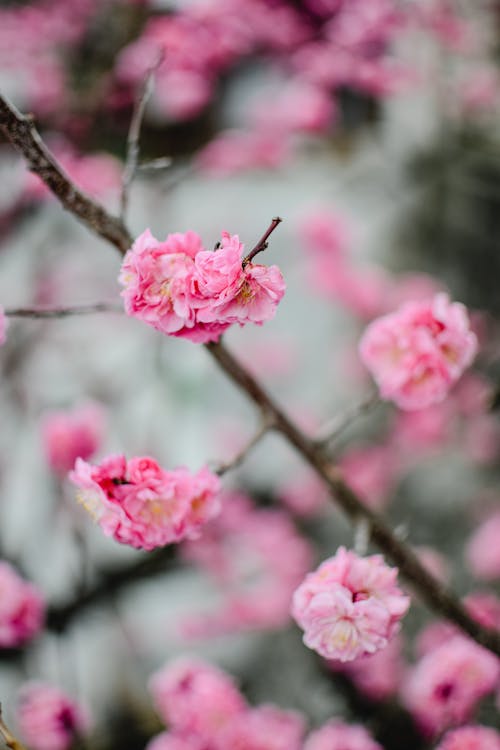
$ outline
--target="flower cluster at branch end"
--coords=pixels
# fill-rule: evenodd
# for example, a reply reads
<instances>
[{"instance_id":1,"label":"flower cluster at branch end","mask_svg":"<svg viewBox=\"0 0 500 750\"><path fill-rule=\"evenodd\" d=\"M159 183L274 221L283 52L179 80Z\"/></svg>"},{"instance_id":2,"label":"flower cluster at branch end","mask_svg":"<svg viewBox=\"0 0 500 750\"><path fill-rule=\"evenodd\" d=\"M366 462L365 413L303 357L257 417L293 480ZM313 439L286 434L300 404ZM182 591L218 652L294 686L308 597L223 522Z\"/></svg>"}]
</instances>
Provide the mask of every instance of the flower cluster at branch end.
<instances>
[{"instance_id":1,"label":"flower cluster at branch end","mask_svg":"<svg viewBox=\"0 0 500 750\"><path fill-rule=\"evenodd\" d=\"M20 703L18 711L18 721L22 736L28 746L34 750L69 750L77 738L82 736L88 730L89 720L86 711L71 698L58 688L50 684L34 682L25 684L20 694Z\"/></svg>"},{"instance_id":2,"label":"flower cluster at branch end","mask_svg":"<svg viewBox=\"0 0 500 750\"><path fill-rule=\"evenodd\" d=\"M112 455L103 460L100 465L94 466L80 459L76 461L74 471L70 473L70 479L80 490L79 499L101 527L105 534L124 544L149 550L186 539L196 538L200 533L201 527L218 513L220 508L219 494L221 481L205 467L193 474L183 467L168 471L159 466L155 460L149 457L135 457L127 461L123 455Z\"/></svg>"},{"instance_id":3,"label":"flower cluster at branch end","mask_svg":"<svg viewBox=\"0 0 500 750\"><path fill-rule=\"evenodd\" d=\"M409 410L420 409L443 400L452 386L472 362L477 352L477 338L471 330L466 308L462 304L450 301L446 294L440 293L431 300L407 303L398 310L375 320L367 328L360 342L360 357L378 384L382 398L394 401L400 408Z\"/></svg>"},{"instance_id":4,"label":"flower cluster at branch end","mask_svg":"<svg viewBox=\"0 0 500 750\"><path fill-rule=\"evenodd\" d=\"M6 562L0 562L0 648L11 648L20 646L30 640L40 632L43 626L45 615L45 603L41 594L33 584L21 578L10 564Z\"/></svg>"},{"instance_id":5,"label":"flower cluster at branch end","mask_svg":"<svg viewBox=\"0 0 500 750\"><path fill-rule=\"evenodd\" d=\"M399 588L396 583L397 569L388 567L379 554L363 558L341 546L335 556L324 561L317 570L309 574L295 593L293 599L292 614L299 625L304 631L304 644L328 659L337 659L343 662L350 661L366 654L370 654L386 647L389 641L399 629L399 622L409 608L410 600Z\"/></svg>"},{"instance_id":6,"label":"flower cluster at branch end","mask_svg":"<svg viewBox=\"0 0 500 750\"><path fill-rule=\"evenodd\" d=\"M204 250L200 236L191 231L168 235L164 242L158 242L147 229L135 242L124 258L119 281L125 287L122 293L127 314L138 318L166 334L186 338L196 343L215 342L230 325L237 323L242 326L249 322L260 325L272 318L285 291L285 283L278 267L244 262L244 247L237 236L224 232L219 247L213 251Z\"/></svg>"}]
</instances>

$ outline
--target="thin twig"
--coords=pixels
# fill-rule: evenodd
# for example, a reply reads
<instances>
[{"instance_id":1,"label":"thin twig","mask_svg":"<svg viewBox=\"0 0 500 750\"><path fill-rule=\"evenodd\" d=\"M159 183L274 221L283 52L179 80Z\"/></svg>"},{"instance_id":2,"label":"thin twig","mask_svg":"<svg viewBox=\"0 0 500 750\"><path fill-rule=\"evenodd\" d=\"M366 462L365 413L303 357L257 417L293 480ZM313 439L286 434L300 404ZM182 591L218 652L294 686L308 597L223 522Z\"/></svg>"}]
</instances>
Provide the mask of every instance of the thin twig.
<instances>
[{"instance_id":1,"label":"thin twig","mask_svg":"<svg viewBox=\"0 0 500 750\"><path fill-rule=\"evenodd\" d=\"M454 623L481 645L500 656L500 633L484 627L470 617L456 596L448 590L427 571L407 544L399 540L383 519L368 508L347 485L322 448L302 432L271 398L256 379L241 365L221 343L211 343L204 346L228 377L264 412L274 418L274 426L326 483L334 500L354 523L364 517L370 526L370 538L399 568L401 575L410 583L431 610ZM124 255L131 243L131 238L123 223L108 214L104 209L78 193L44 145L29 119L22 116L0 97L0 129L25 156L33 170L39 174L67 208L78 216L93 230L109 241ZM249 256L248 263L256 252L260 252L279 222L276 218ZM78 603L74 602L72 611L78 611ZM80 195L75 203L74 195Z\"/></svg>"},{"instance_id":2,"label":"thin twig","mask_svg":"<svg viewBox=\"0 0 500 750\"><path fill-rule=\"evenodd\" d=\"M321 429L319 437L315 440L318 446L326 446L339 437L341 433L353 423L357 418L366 414L379 404L381 403L378 393L374 390L358 404L350 408L343 414L336 416L331 420Z\"/></svg>"},{"instance_id":3,"label":"thin twig","mask_svg":"<svg viewBox=\"0 0 500 750\"><path fill-rule=\"evenodd\" d=\"M4 741L6 746L12 750L26 750L25 746L14 736L8 728L3 719L2 712L2 706L0 702L0 735Z\"/></svg>"},{"instance_id":4,"label":"thin twig","mask_svg":"<svg viewBox=\"0 0 500 750\"><path fill-rule=\"evenodd\" d=\"M174 160L170 157L160 157L148 161L137 164L136 170L146 172L153 172L161 170L171 167Z\"/></svg>"},{"instance_id":5,"label":"thin twig","mask_svg":"<svg viewBox=\"0 0 500 750\"><path fill-rule=\"evenodd\" d=\"M265 250L268 246L267 240L275 229L283 220L279 217L273 218L271 223L267 230L247 256L243 259L242 264L244 268L248 263L250 263L255 256L259 253Z\"/></svg>"},{"instance_id":6,"label":"thin twig","mask_svg":"<svg viewBox=\"0 0 500 750\"><path fill-rule=\"evenodd\" d=\"M112 243L123 255L132 244L132 239L122 221L118 218L111 215L99 204L95 202L73 183L42 140L33 122L32 117L23 115L4 97L0 95L0 131L24 157L30 170L39 176L55 195L63 206L77 217L95 233Z\"/></svg>"},{"instance_id":7,"label":"thin twig","mask_svg":"<svg viewBox=\"0 0 500 750\"><path fill-rule=\"evenodd\" d=\"M114 313L119 313L123 312L123 307L117 304L101 302L91 304L69 307L55 307L57 308L34 307L8 308L4 310L4 314L8 317L19 318L45 319L50 318L63 318L88 314L113 312Z\"/></svg>"},{"instance_id":8,"label":"thin twig","mask_svg":"<svg viewBox=\"0 0 500 750\"><path fill-rule=\"evenodd\" d=\"M214 469L214 473L220 476L241 465L251 451L274 426L274 420L269 417L264 417L260 425L260 426L241 451L237 453L235 457L229 462L221 464Z\"/></svg>"},{"instance_id":9,"label":"thin twig","mask_svg":"<svg viewBox=\"0 0 500 750\"><path fill-rule=\"evenodd\" d=\"M163 54L160 54L156 62L148 71L145 78L140 95L137 99L135 103L127 138L127 149L125 167L123 172L121 198L120 203L120 217L122 221L125 221L128 206L129 193L130 187L137 172L139 155L140 151L139 142L143 118L145 113L145 109L153 91L155 75L164 58Z\"/></svg>"}]
</instances>

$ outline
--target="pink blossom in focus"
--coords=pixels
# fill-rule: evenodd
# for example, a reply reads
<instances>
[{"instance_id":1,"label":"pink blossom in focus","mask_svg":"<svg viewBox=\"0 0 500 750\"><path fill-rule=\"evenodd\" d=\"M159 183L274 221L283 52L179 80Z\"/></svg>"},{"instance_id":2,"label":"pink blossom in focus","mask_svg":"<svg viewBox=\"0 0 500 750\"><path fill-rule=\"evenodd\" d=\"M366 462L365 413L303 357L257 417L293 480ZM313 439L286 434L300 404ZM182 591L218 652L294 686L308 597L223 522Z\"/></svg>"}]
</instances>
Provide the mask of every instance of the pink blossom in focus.
<instances>
[{"instance_id":1,"label":"pink blossom in focus","mask_svg":"<svg viewBox=\"0 0 500 750\"><path fill-rule=\"evenodd\" d=\"M200 237L194 232L169 235L164 243L158 242L147 229L136 241L125 257L119 280L125 288L122 292L127 314L138 318L166 334L187 338L196 343L216 341L231 324L253 322L259 325L273 317L285 290L285 285L278 267L248 263L243 267L244 247L237 236L223 232L220 247L209 253L203 248Z\"/></svg>"},{"instance_id":2,"label":"pink blossom in focus","mask_svg":"<svg viewBox=\"0 0 500 750\"><path fill-rule=\"evenodd\" d=\"M76 739L87 731L89 722L85 710L58 688L44 683L27 683L21 691L18 713L18 722L21 734L27 746L36 750L69 750Z\"/></svg>"},{"instance_id":3,"label":"pink blossom in focus","mask_svg":"<svg viewBox=\"0 0 500 750\"><path fill-rule=\"evenodd\" d=\"M305 742L303 750L383 750L382 746L377 743L363 726L359 725L350 725L338 720L333 720L311 733Z\"/></svg>"},{"instance_id":4,"label":"pink blossom in focus","mask_svg":"<svg viewBox=\"0 0 500 750\"><path fill-rule=\"evenodd\" d=\"M80 490L79 499L101 527L106 536L111 536L120 543L148 550L187 538L195 539L199 536L202 526L219 512L220 506L218 495L220 488L220 480L205 467L193 474L183 467L168 471L163 469L151 457L135 457L127 461L123 455L105 457L96 467L77 458L74 471L70 473L70 479Z\"/></svg>"},{"instance_id":5,"label":"pink blossom in focus","mask_svg":"<svg viewBox=\"0 0 500 750\"><path fill-rule=\"evenodd\" d=\"M175 732L198 735L210 740L235 716L246 715L246 703L230 676L216 667L200 659L192 657L182 657L166 665L152 676L149 682L149 688L159 715Z\"/></svg>"},{"instance_id":6,"label":"pink blossom in focus","mask_svg":"<svg viewBox=\"0 0 500 750\"><path fill-rule=\"evenodd\" d=\"M469 567L476 578L483 580L492 580L500 578L500 546L498 542L500 535L500 512L497 512L481 524L471 537L466 548L466 557Z\"/></svg>"},{"instance_id":7,"label":"pink blossom in focus","mask_svg":"<svg viewBox=\"0 0 500 750\"><path fill-rule=\"evenodd\" d=\"M388 567L379 554L363 558L341 546L335 556L323 562L317 570L309 574L293 596L292 614L304 632L304 644L328 659L338 659L344 663L386 647L389 641L399 629L399 622L409 608L410 601L396 585L397 569Z\"/></svg>"},{"instance_id":8,"label":"pink blossom in focus","mask_svg":"<svg viewBox=\"0 0 500 750\"><path fill-rule=\"evenodd\" d=\"M500 733L493 728L479 725L470 725L448 732L443 738L435 750L500 750Z\"/></svg>"},{"instance_id":9,"label":"pink blossom in focus","mask_svg":"<svg viewBox=\"0 0 500 750\"><path fill-rule=\"evenodd\" d=\"M300 750L302 746L302 736L304 732L304 721L301 715L296 712L283 710L272 705L262 705L234 716L224 727L217 738L216 750L270 750Z\"/></svg>"},{"instance_id":10,"label":"pink blossom in focus","mask_svg":"<svg viewBox=\"0 0 500 750\"><path fill-rule=\"evenodd\" d=\"M8 319L4 312L4 308L0 305L0 345L4 344L6 340L6 334L9 323Z\"/></svg>"},{"instance_id":11,"label":"pink blossom in focus","mask_svg":"<svg viewBox=\"0 0 500 750\"><path fill-rule=\"evenodd\" d=\"M471 331L466 309L459 303L451 303L446 294L438 294L432 300L405 304L397 311L377 319L368 326L361 340L359 349L361 358L379 386L381 397L393 401L402 409L420 409L443 400L451 387L471 363L477 351L476 335Z\"/></svg>"},{"instance_id":12,"label":"pink blossom in focus","mask_svg":"<svg viewBox=\"0 0 500 750\"><path fill-rule=\"evenodd\" d=\"M88 459L92 457L100 447L103 437L105 416L102 407L96 403L88 403L71 410L62 410L49 412L44 415L41 422L41 438L47 462L52 470L59 475L64 475L73 468L77 458Z\"/></svg>"},{"instance_id":13,"label":"pink blossom in focus","mask_svg":"<svg viewBox=\"0 0 500 750\"><path fill-rule=\"evenodd\" d=\"M21 578L10 564L0 561L0 648L10 648L20 646L30 640L40 632L43 626L45 611L45 605L42 595L34 585Z\"/></svg>"},{"instance_id":14,"label":"pink blossom in focus","mask_svg":"<svg viewBox=\"0 0 500 750\"><path fill-rule=\"evenodd\" d=\"M494 690L500 674L499 659L464 636L457 635L433 649L421 659L409 673L402 690L402 696L405 704L423 731L429 735L435 735L450 727L463 723L469 719L477 704L483 697Z\"/></svg>"}]
</instances>

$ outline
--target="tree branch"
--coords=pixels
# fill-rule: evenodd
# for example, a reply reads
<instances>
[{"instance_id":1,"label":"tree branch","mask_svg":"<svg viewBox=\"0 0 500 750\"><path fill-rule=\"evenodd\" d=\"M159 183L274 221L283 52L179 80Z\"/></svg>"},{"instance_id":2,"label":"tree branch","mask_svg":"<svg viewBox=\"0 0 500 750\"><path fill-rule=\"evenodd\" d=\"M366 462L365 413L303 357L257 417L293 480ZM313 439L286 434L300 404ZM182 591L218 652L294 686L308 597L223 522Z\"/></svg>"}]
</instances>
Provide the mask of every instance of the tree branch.
<instances>
[{"instance_id":1,"label":"tree branch","mask_svg":"<svg viewBox=\"0 0 500 750\"><path fill-rule=\"evenodd\" d=\"M66 174L44 143L34 125L32 117L23 115L4 97L0 96L0 131L24 157L30 170L37 174L56 196L64 208L75 215L95 233L113 244L123 255L132 244L132 239L122 221L118 218L111 216L105 209L76 187Z\"/></svg>"},{"instance_id":2,"label":"tree branch","mask_svg":"<svg viewBox=\"0 0 500 750\"><path fill-rule=\"evenodd\" d=\"M282 221L280 217L273 218L271 223L267 230L247 256L243 259L242 264L244 268L248 263L250 263L257 254L267 249L268 245L267 241L271 234Z\"/></svg>"},{"instance_id":3,"label":"tree branch","mask_svg":"<svg viewBox=\"0 0 500 750\"><path fill-rule=\"evenodd\" d=\"M12 750L26 750L24 746L11 732L8 728L3 719L2 714L2 707L0 702L0 735L4 741L6 746Z\"/></svg>"},{"instance_id":4,"label":"tree branch","mask_svg":"<svg viewBox=\"0 0 500 750\"><path fill-rule=\"evenodd\" d=\"M24 308L8 308L4 310L4 314L8 317L41 319L54 318L62 318L88 314L112 312L117 313L123 313L123 307L118 304L101 302L97 303L70 307L46 308L42 307Z\"/></svg>"}]
</instances>

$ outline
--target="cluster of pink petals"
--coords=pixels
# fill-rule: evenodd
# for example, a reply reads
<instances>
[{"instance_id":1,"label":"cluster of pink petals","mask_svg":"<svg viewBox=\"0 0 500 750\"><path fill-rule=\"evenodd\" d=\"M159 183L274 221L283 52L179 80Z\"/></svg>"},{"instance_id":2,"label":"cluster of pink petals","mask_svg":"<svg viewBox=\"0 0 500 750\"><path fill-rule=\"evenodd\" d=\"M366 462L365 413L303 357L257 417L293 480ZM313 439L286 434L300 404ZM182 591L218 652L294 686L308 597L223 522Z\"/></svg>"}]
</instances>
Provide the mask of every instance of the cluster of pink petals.
<instances>
[{"instance_id":1,"label":"cluster of pink petals","mask_svg":"<svg viewBox=\"0 0 500 750\"><path fill-rule=\"evenodd\" d=\"M164 242L158 242L147 229L136 241L125 257L119 280L125 288L122 292L127 314L138 318L164 333L185 338L198 343L216 341L231 324L237 323L242 326L250 321L259 325L273 317L286 288L279 267L250 263L243 264L243 246L236 235L231 236L224 231L219 249L208 251L203 248L201 238L194 231L169 235Z\"/></svg>"},{"instance_id":2,"label":"cluster of pink petals","mask_svg":"<svg viewBox=\"0 0 500 750\"><path fill-rule=\"evenodd\" d=\"M186 542L182 548L183 556L213 578L220 593L221 602L216 610L190 616L183 624L183 634L187 637L204 637L239 631L282 627L288 623L290 616L290 603L293 592L310 568L312 560L311 546L298 532L287 514L278 510L256 508L249 498L242 494L228 493L223 496L223 509L219 516L205 527L203 537L195 542Z\"/></svg>"},{"instance_id":3,"label":"cluster of pink petals","mask_svg":"<svg viewBox=\"0 0 500 750\"><path fill-rule=\"evenodd\" d=\"M317 570L309 574L293 596L292 614L299 625L304 631L304 644L328 659L337 659L345 663L384 648L399 629L399 622L409 608L410 600L396 585L397 569L388 567L379 554L364 558L340 546L335 556L323 562Z\"/></svg>"},{"instance_id":4,"label":"cluster of pink petals","mask_svg":"<svg viewBox=\"0 0 500 750\"><path fill-rule=\"evenodd\" d=\"M470 718L479 701L486 695L495 689L500 675L500 666L498 658L469 639L461 635L452 636L444 634L441 643L430 649L408 674L402 689L402 696L405 704L422 730L429 735L436 735L448 728L462 724Z\"/></svg>"},{"instance_id":5,"label":"cluster of pink petals","mask_svg":"<svg viewBox=\"0 0 500 750\"><path fill-rule=\"evenodd\" d=\"M90 459L100 448L103 437L105 417L103 409L99 404L90 402L70 410L60 410L48 412L44 415L41 421L41 434L42 444L48 465L56 474L63 476L74 467L77 458Z\"/></svg>"},{"instance_id":6,"label":"cluster of pink petals","mask_svg":"<svg viewBox=\"0 0 500 750\"><path fill-rule=\"evenodd\" d=\"M361 359L376 381L382 398L393 401L402 409L420 409L441 401L473 360L477 350L476 335L471 331L466 309L459 303L451 302L446 294L438 294L432 300L404 304L398 311L377 319L368 326L361 340L359 348Z\"/></svg>"},{"instance_id":7,"label":"cluster of pink petals","mask_svg":"<svg viewBox=\"0 0 500 750\"><path fill-rule=\"evenodd\" d=\"M11 565L0 560L0 648L19 647L34 637L42 630L45 614L45 603L41 594L33 584L20 577Z\"/></svg>"},{"instance_id":8,"label":"cluster of pink petals","mask_svg":"<svg viewBox=\"0 0 500 750\"><path fill-rule=\"evenodd\" d=\"M471 725L462 727L451 731L444 735L436 750L500 750L500 733L493 728L479 725Z\"/></svg>"},{"instance_id":9,"label":"cluster of pink petals","mask_svg":"<svg viewBox=\"0 0 500 750\"><path fill-rule=\"evenodd\" d=\"M470 569L476 578L483 580L491 580L500 579L500 547L498 543L500 536L500 512L496 512L487 519L475 530L468 543L466 549L466 558Z\"/></svg>"},{"instance_id":10,"label":"cluster of pink petals","mask_svg":"<svg viewBox=\"0 0 500 750\"><path fill-rule=\"evenodd\" d=\"M78 458L74 470L70 474L70 479L80 490L79 499L101 527L105 535L130 546L149 550L188 538L195 538L200 534L202 526L219 512L220 504L218 495L220 487L220 480L205 467L193 474L183 467L168 471L159 466L155 460L149 457L135 457L127 461L123 455L114 455L103 459L99 465L92 465Z\"/></svg>"},{"instance_id":11,"label":"cluster of pink petals","mask_svg":"<svg viewBox=\"0 0 500 750\"><path fill-rule=\"evenodd\" d=\"M47 683L28 683L23 688L20 694L18 713L18 722L21 735L27 746L35 750L69 750L77 738L81 737L88 730L89 720L86 711L75 701L58 688Z\"/></svg>"},{"instance_id":12,"label":"cluster of pink petals","mask_svg":"<svg viewBox=\"0 0 500 750\"><path fill-rule=\"evenodd\" d=\"M7 317L4 312L4 308L0 305L0 345L4 344L6 340L6 335L9 322Z\"/></svg>"},{"instance_id":13,"label":"cluster of pink petals","mask_svg":"<svg viewBox=\"0 0 500 750\"><path fill-rule=\"evenodd\" d=\"M374 740L363 726L359 725L349 725L337 720L334 720L329 722L322 727L310 734L304 746L304 750L383 750L381 745Z\"/></svg>"}]
</instances>

